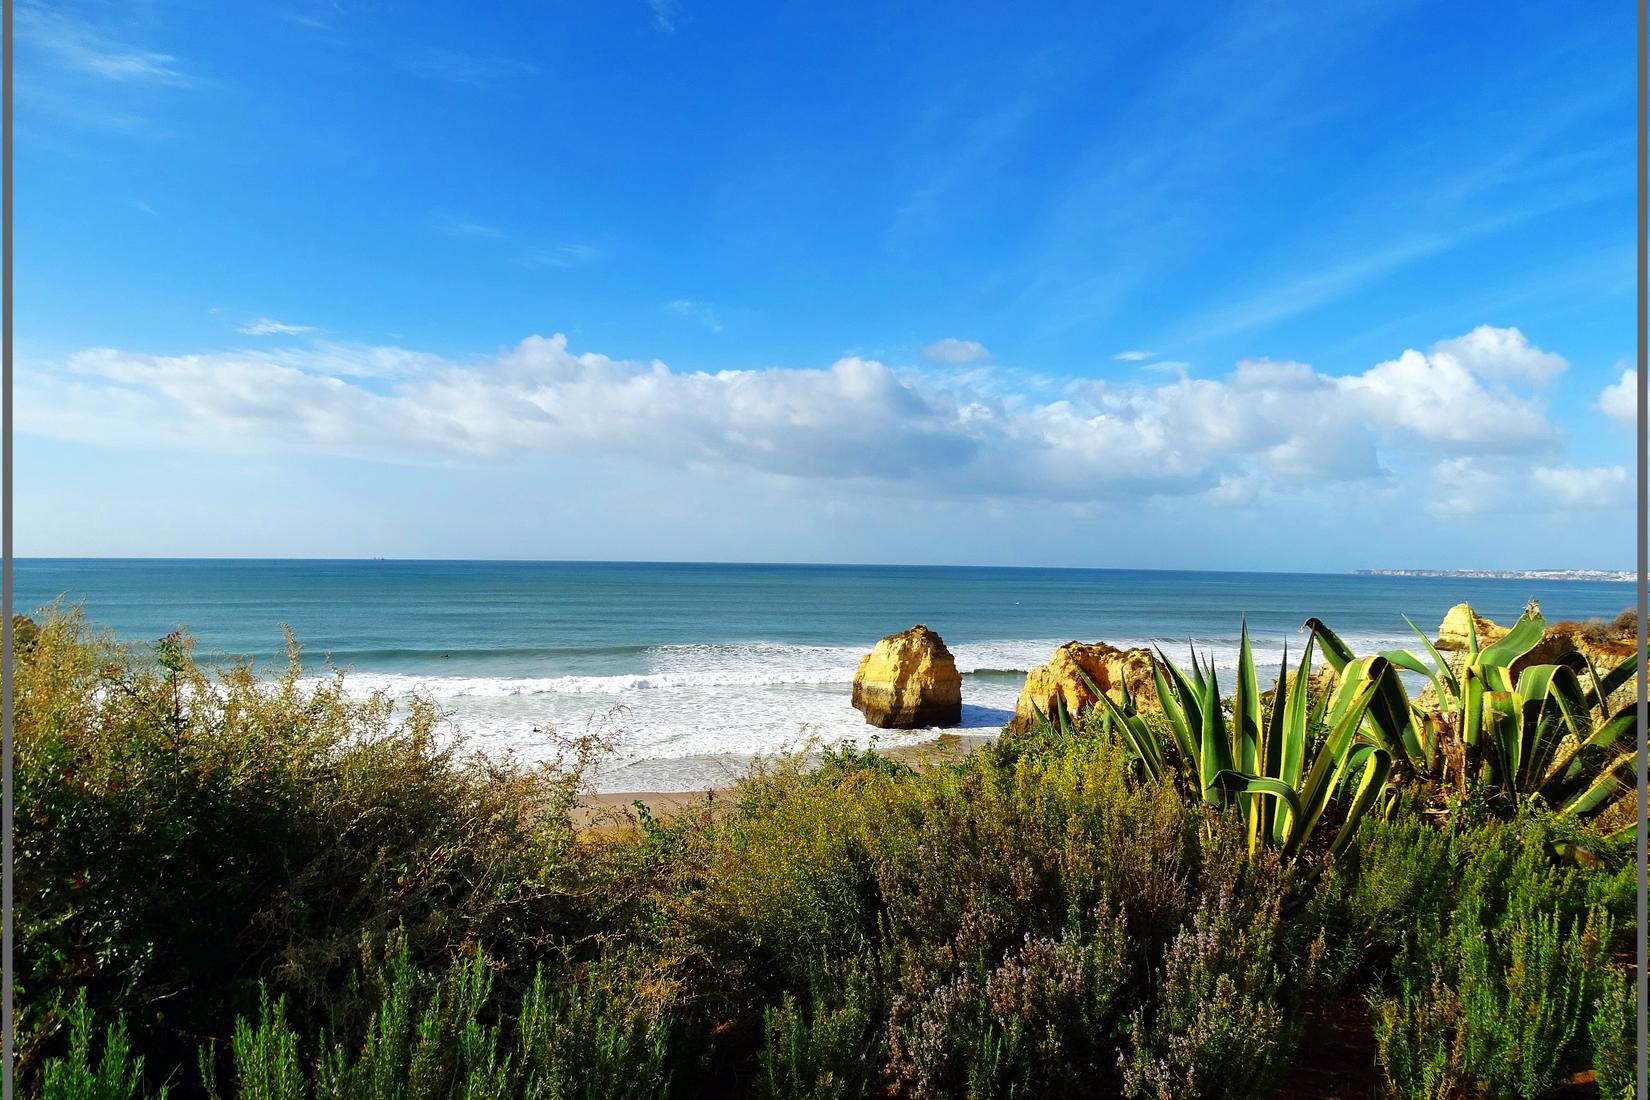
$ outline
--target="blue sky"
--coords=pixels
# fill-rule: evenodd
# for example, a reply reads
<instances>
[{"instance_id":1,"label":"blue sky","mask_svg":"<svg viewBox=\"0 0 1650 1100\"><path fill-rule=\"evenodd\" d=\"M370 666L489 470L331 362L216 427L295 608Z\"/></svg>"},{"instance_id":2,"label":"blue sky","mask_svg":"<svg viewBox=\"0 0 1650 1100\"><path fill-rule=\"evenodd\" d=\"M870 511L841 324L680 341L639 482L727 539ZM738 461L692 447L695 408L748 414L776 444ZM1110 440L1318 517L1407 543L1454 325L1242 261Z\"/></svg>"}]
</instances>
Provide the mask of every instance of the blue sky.
<instances>
[{"instance_id":1,"label":"blue sky","mask_svg":"<svg viewBox=\"0 0 1650 1100\"><path fill-rule=\"evenodd\" d=\"M18 545L20 553L801 560L1331 570L1369 566L1624 567L1631 561L1634 116L1630 5L1575 11L1534 4L931 5L706 5L691 0L467 6L337 2L243 5L169 1L19 3L17 70Z\"/></svg>"}]
</instances>

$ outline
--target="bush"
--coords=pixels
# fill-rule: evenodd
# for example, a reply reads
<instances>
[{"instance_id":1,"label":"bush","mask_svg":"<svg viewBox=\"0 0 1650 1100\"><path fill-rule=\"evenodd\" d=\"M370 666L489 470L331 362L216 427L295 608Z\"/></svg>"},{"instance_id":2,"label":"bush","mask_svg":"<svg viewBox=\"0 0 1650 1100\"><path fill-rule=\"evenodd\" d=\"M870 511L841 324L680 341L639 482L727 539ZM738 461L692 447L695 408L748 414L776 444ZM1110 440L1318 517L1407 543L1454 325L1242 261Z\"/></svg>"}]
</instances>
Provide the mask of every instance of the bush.
<instances>
[{"instance_id":1,"label":"bush","mask_svg":"<svg viewBox=\"0 0 1650 1100\"><path fill-rule=\"evenodd\" d=\"M1465 1094L1532 1099L1547 1095L1564 1082L1583 1054L1582 1041L1587 1020L1605 985L1605 949L1611 934L1610 918L1598 910L1566 927L1556 913L1507 914L1500 923L1485 927L1479 905L1470 897L1456 915L1453 935L1421 947L1401 960L1399 992L1372 998L1374 1028L1381 1061L1393 1091L1401 1097L1442 1098Z\"/></svg>"},{"instance_id":2,"label":"bush","mask_svg":"<svg viewBox=\"0 0 1650 1100\"><path fill-rule=\"evenodd\" d=\"M416 970L403 945L393 957L364 1041L356 1048L322 1037L316 1059L301 1058L302 1039L287 1021L285 1000L263 997L257 1016L239 1020L230 1046L235 1080L230 1100L299 1100L312 1095L344 1100L495 1100L527 1096L590 1100L639 1100L666 1095L669 1081L665 1063L665 1022L624 999L601 970L562 990L550 986L541 969L512 1011L495 997L494 963L482 955L455 963L439 981ZM211 1097L218 1098L216 1057L208 1048L200 1053L201 1074Z\"/></svg>"},{"instance_id":3,"label":"bush","mask_svg":"<svg viewBox=\"0 0 1650 1100\"><path fill-rule=\"evenodd\" d=\"M1614 970L1606 977L1589 1026L1589 1034L1600 1100L1633 1100L1636 1088L1636 988L1632 975L1624 970Z\"/></svg>"},{"instance_id":4,"label":"bush","mask_svg":"<svg viewBox=\"0 0 1650 1100\"><path fill-rule=\"evenodd\" d=\"M102 1013L122 1016L161 1081L191 1063L196 1038L257 1007L260 982L288 996L306 1017L359 1029L365 1022L341 993L362 941L382 944L399 927L417 958L437 963L467 940L521 961L543 953L546 941L589 931L601 915L582 898L593 860L576 842L568 811L576 790L575 773L462 757L440 730L439 714L415 698L399 718L386 697L352 698L338 677L308 684L295 645L280 676L262 681L245 665L211 676L191 659L186 639L169 637L147 658L88 631L77 613L48 618L16 668L17 886L22 1075L60 1042L62 1008L82 988Z\"/></svg>"},{"instance_id":5,"label":"bush","mask_svg":"<svg viewBox=\"0 0 1650 1100\"><path fill-rule=\"evenodd\" d=\"M1128 1054L1119 1056L1127 1095L1152 1100L1162 1097L1190 1100L1200 1097L1256 1098L1270 1094L1289 1066L1300 1029L1290 1005L1287 964L1277 957L1280 910L1277 897L1258 903L1225 890L1210 901L1173 940L1164 963L1154 1008L1137 1010L1131 1020Z\"/></svg>"},{"instance_id":6,"label":"bush","mask_svg":"<svg viewBox=\"0 0 1650 1100\"><path fill-rule=\"evenodd\" d=\"M1003 954L994 966L967 959L947 973L935 975L916 967L905 975L905 990L894 999L889 1019L890 1076L903 1083L913 1097L1005 1098L1075 1095L1098 1077L1119 1017L1119 994L1126 982L1124 922L1119 914L1096 912L1084 928L1071 928L1057 940L1026 933L1021 944Z\"/></svg>"},{"instance_id":7,"label":"bush","mask_svg":"<svg viewBox=\"0 0 1650 1100\"><path fill-rule=\"evenodd\" d=\"M884 1058L881 1022L886 1010L874 979L864 964L853 960L834 973L824 966L811 984L809 1001L804 1005L790 992L783 994L779 1003L763 1010L764 1044L759 1056L761 1092L769 1100L853 1100L866 1095L879 1074Z\"/></svg>"},{"instance_id":8,"label":"bush","mask_svg":"<svg viewBox=\"0 0 1650 1100\"><path fill-rule=\"evenodd\" d=\"M100 1056L94 1060L92 1050L94 1025L92 1012L82 991L68 1008L69 1043L65 1057L48 1061L44 1067L41 1100L133 1100L142 1094L143 1057L132 1057L123 1021L111 1024L106 1031ZM161 1088L157 1100L164 1100L168 1090Z\"/></svg>"},{"instance_id":9,"label":"bush","mask_svg":"<svg viewBox=\"0 0 1650 1100\"><path fill-rule=\"evenodd\" d=\"M1262 1096L1284 1078L1304 1030L1369 997L1384 1072L1399 1095L1536 1096L1592 1056L1603 1089L1621 1085L1631 998L1604 969L1635 893L1632 841L1529 806L1508 821L1456 812L1439 828L1411 798L1381 808L1339 859L1312 850L1289 862L1250 843L1240 817L1187 798L1172 780L1143 780L1124 746L1097 720L1004 741L957 763L918 770L857 749L772 761L707 811L577 831L573 812L586 745L572 744L561 767L529 769L462 756L432 707L348 694L339 678L305 679L295 648L285 672L262 681L248 668L202 671L179 636L142 652L118 648L69 613L45 620L18 659L18 861L23 1093L53 1100L129 1100L161 1089L249 1100L498 1100L640 1096L897 1097ZM116 1023L95 1053L92 1018Z\"/></svg>"}]
</instances>

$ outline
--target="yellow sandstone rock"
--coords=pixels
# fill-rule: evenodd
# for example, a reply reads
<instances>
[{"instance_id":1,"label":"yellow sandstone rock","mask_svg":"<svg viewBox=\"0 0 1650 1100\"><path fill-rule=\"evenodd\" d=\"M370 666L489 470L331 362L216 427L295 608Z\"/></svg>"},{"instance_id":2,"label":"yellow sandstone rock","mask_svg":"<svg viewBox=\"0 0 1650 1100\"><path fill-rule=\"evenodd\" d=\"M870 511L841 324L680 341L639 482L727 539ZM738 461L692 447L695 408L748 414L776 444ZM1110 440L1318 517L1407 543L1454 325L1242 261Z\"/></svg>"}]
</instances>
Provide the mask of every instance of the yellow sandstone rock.
<instances>
[{"instance_id":1,"label":"yellow sandstone rock","mask_svg":"<svg viewBox=\"0 0 1650 1100\"><path fill-rule=\"evenodd\" d=\"M860 661L853 683L852 702L871 725L892 729L912 729L961 724L961 679L953 657L938 634L920 624L908 630L885 637Z\"/></svg>"},{"instance_id":2,"label":"yellow sandstone rock","mask_svg":"<svg viewBox=\"0 0 1650 1100\"><path fill-rule=\"evenodd\" d=\"M1097 699L1079 670L1116 701L1121 699L1125 682L1140 708L1156 707L1157 703L1150 651L1144 648L1121 650L1104 643L1085 643L1073 641L1057 647L1048 662L1031 670L1016 704L1016 714L1009 724L1010 732L1023 732L1035 722L1037 709L1049 715L1057 708L1056 697L1063 697L1068 710L1074 717L1094 704Z\"/></svg>"},{"instance_id":3,"label":"yellow sandstone rock","mask_svg":"<svg viewBox=\"0 0 1650 1100\"><path fill-rule=\"evenodd\" d=\"M1498 640L1508 632L1508 628L1499 625L1473 612L1469 604L1459 603L1450 608L1440 625L1435 646L1441 650L1467 650L1469 643L1469 616L1476 626L1478 643L1482 647Z\"/></svg>"}]
</instances>

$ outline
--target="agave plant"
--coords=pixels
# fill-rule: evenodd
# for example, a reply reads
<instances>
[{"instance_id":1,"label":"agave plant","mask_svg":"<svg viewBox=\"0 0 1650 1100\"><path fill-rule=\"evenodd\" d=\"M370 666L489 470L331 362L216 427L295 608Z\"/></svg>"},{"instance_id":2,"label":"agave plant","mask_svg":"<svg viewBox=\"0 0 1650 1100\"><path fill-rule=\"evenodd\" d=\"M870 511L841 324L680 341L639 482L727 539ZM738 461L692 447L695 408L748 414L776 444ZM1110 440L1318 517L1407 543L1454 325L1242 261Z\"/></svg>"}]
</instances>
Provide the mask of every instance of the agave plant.
<instances>
[{"instance_id":1,"label":"agave plant","mask_svg":"<svg viewBox=\"0 0 1650 1100\"><path fill-rule=\"evenodd\" d=\"M1307 689L1314 643L1309 637L1293 684L1287 674L1287 648L1270 707L1263 708L1246 623L1242 630L1232 713L1228 722L1212 660L1205 669L1193 649L1189 675L1158 651L1153 662L1154 686L1182 766L1179 773L1196 796L1221 809L1235 806L1247 822L1251 852L1264 846L1278 848L1286 860L1300 854L1324 818L1332 795L1350 790L1346 813L1329 849L1338 854L1386 786L1393 755L1378 744L1355 744L1368 710L1385 680L1387 659L1378 656L1351 662L1342 669L1334 695L1312 706ZM1120 731L1149 776L1160 781L1170 777L1169 749L1156 726L1140 714L1125 690L1121 701L1114 701L1089 680L1110 726ZM1321 724L1328 732L1315 744L1313 733Z\"/></svg>"},{"instance_id":2,"label":"agave plant","mask_svg":"<svg viewBox=\"0 0 1650 1100\"><path fill-rule=\"evenodd\" d=\"M1545 637L1546 623L1533 604L1501 639L1482 646L1472 616L1468 614L1468 646L1457 670L1416 625L1405 617L1432 657L1430 666L1405 649L1380 654L1387 663L1365 721L1367 739L1385 748L1410 774L1461 788L1477 780L1515 797L1536 796L1561 813L1584 817L1602 813L1632 789L1634 704L1609 714L1609 698L1636 674L1637 655L1602 673L1581 652L1568 655L1559 662L1516 667ZM1349 647L1317 619L1307 623L1332 667L1343 673L1357 662ZM1437 696L1437 707L1424 707L1409 697L1399 670L1426 676Z\"/></svg>"}]
</instances>

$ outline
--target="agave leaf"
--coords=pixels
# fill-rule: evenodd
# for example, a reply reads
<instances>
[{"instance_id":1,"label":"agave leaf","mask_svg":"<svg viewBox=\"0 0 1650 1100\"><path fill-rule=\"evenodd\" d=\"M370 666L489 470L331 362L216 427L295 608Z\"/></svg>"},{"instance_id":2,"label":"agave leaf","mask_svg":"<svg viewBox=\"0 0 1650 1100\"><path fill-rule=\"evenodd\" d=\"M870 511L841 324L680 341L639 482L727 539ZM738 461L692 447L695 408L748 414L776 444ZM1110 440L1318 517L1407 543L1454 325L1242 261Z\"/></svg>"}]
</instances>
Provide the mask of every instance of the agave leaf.
<instances>
[{"instance_id":1,"label":"agave leaf","mask_svg":"<svg viewBox=\"0 0 1650 1100\"><path fill-rule=\"evenodd\" d=\"M1316 710L1308 711L1309 694L1307 687L1314 645L1314 637L1309 635L1302 654L1296 677L1295 688L1283 702L1284 715L1281 733L1277 777L1293 789L1298 785L1303 766L1309 733ZM1294 816L1287 809L1274 820L1273 841L1281 846L1285 841Z\"/></svg>"},{"instance_id":2,"label":"agave leaf","mask_svg":"<svg viewBox=\"0 0 1650 1100\"><path fill-rule=\"evenodd\" d=\"M1246 774L1257 774L1263 747L1259 692L1253 657L1245 619L1240 629L1240 647L1234 699L1232 739L1232 758L1238 770Z\"/></svg>"},{"instance_id":3,"label":"agave leaf","mask_svg":"<svg viewBox=\"0 0 1650 1100\"><path fill-rule=\"evenodd\" d=\"M1296 791L1276 778L1247 775L1231 770L1224 770L1215 777L1215 782L1226 797L1246 809L1246 816L1253 822L1263 817L1260 806L1251 805L1258 797L1265 796L1283 805L1284 815L1291 820L1300 820L1301 808ZM1258 850L1263 834L1251 828L1249 847L1251 854Z\"/></svg>"},{"instance_id":4,"label":"agave leaf","mask_svg":"<svg viewBox=\"0 0 1650 1100\"><path fill-rule=\"evenodd\" d=\"M1559 813L1577 817L1590 816L1607 808L1619 798L1636 790L1636 752L1630 751L1621 755L1599 774L1589 786L1568 801L1557 807Z\"/></svg>"},{"instance_id":5,"label":"agave leaf","mask_svg":"<svg viewBox=\"0 0 1650 1100\"><path fill-rule=\"evenodd\" d=\"M1372 747L1363 759L1362 766L1354 772L1358 780L1342 826L1330 846L1330 856L1338 856L1355 835L1360 822L1384 790L1392 767L1392 758L1383 749Z\"/></svg>"},{"instance_id":6,"label":"agave leaf","mask_svg":"<svg viewBox=\"0 0 1650 1100\"><path fill-rule=\"evenodd\" d=\"M1057 691L1055 697L1059 721L1059 733L1063 736L1068 737L1072 736L1073 730L1071 716L1064 695L1063 691Z\"/></svg>"},{"instance_id":7,"label":"agave leaf","mask_svg":"<svg viewBox=\"0 0 1650 1100\"><path fill-rule=\"evenodd\" d=\"M1337 673L1356 658L1351 648L1320 620L1314 617L1307 620L1303 628L1309 631L1322 647L1325 659Z\"/></svg>"},{"instance_id":8,"label":"agave leaf","mask_svg":"<svg viewBox=\"0 0 1650 1100\"><path fill-rule=\"evenodd\" d=\"M1364 658L1365 667L1355 686L1338 710L1332 708L1333 722L1299 790L1302 809L1298 824L1291 831L1283 853L1286 859L1295 854L1316 825L1332 791L1331 780L1343 755L1348 751L1377 688L1379 677L1385 672L1386 663L1382 657ZM1348 677L1343 680L1343 688L1351 681Z\"/></svg>"},{"instance_id":9,"label":"agave leaf","mask_svg":"<svg viewBox=\"0 0 1650 1100\"><path fill-rule=\"evenodd\" d=\"M1400 668L1427 676L1437 691L1438 683L1432 672L1417 658L1407 650L1393 650L1380 653L1389 666L1381 679L1377 694L1370 707L1369 719L1374 740L1418 773L1430 770L1431 756L1416 724L1414 712L1407 690L1399 674Z\"/></svg>"},{"instance_id":10,"label":"agave leaf","mask_svg":"<svg viewBox=\"0 0 1650 1100\"><path fill-rule=\"evenodd\" d=\"M1167 770L1167 762L1163 744L1151 727L1126 701L1123 705L1113 701L1082 669L1078 672L1094 693L1099 704L1116 725L1152 780L1162 782Z\"/></svg>"},{"instance_id":11,"label":"agave leaf","mask_svg":"<svg viewBox=\"0 0 1650 1100\"><path fill-rule=\"evenodd\" d=\"M1519 701L1522 748L1522 769L1516 777L1518 791L1531 790L1545 777L1566 734L1573 734L1579 741L1590 734L1589 710L1581 684L1573 669L1566 665L1541 665L1525 668L1518 681L1516 692Z\"/></svg>"},{"instance_id":12,"label":"agave leaf","mask_svg":"<svg viewBox=\"0 0 1650 1100\"><path fill-rule=\"evenodd\" d=\"M1197 720L1198 725L1194 726L1186 708L1181 704L1184 697L1177 687L1172 690L1159 661L1160 653L1153 659L1153 678L1160 706L1169 722L1179 750L1183 772L1188 775L1195 771L1198 754L1194 730L1201 726L1200 714ZM1162 663L1168 663L1165 658Z\"/></svg>"},{"instance_id":13,"label":"agave leaf","mask_svg":"<svg viewBox=\"0 0 1650 1100\"><path fill-rule=\"evenodd\" d=\"M1635 676L1638 668L1638 653L1634 652L1614 668L1603 674L1602 679L1594 672L1595 698L1590 705L1601 710L1607 705L1610 696Z\"/></svg>"},{"instance_id":14,"label":"agave leaf","mask_svg":"<svg viewBox=\"0 0 1650 1100\"><path fill-rule=\"evenodd\" d=\"M1226 804L1214 779L1220 772L1231 769L1230 744L1220 700L1218 682L1215 671L1212 667L1208 670L1202 708L1203 727L1201 733L1199 775L1202 792L1206 801L1223 808Z\"/></svg>"},{"instance_id":15,"label":"agave leaf","mask_svg":"<svg viewBox=\"0 0 1650 1100\"><path fill-rule=\"evenodd\" d=\"M1449 687L1448 697L1440 687L1439 694L1441 702L1448 698L1459 699L1460 687L1456 675L1428 635L1424 632L1406 615L1405 621L1421 640L1437 666L1437 674L1432 680L1436 686L1441 682Z\"/></svg>"},{"instance_id":16,"label":"agave leaf","mask_svg":"<svg viewBox=\"0 0 1650 1100\"><path fill-rule=\"evenodd\" d=\"M1462 670L1462 714L1460 734L1469 753L1476 753L1482 741L1484 722L1483 716L1485 685L1479 667L1469 662Z\"/></svg>"},{"instance_id":17,"label":"agave leaf","mask_svg":"<svg viewBox=\"0 0 1650 1100\"><path fill-rule=\"evenodd\" d=\"M1552 806L1562 805L1577 795L1606 762L1616 756L1616 742L1637 727L1637 703L1624 707L1608 720L1600 725L1566 757L1551 768L1538 793Z\"/></svg>"},{"instance_id":18,"label":"agave leaf","mask_svg":"<svg viewBox=\"0 0 1650 1100\"><path fill-rule=\"evenodd\" d=\"M1520 711L1516 694L1510 691L1487 691L1482 695L1482 711L1485 741L1491 746L1493 759L1496 763L1501 781L1508 790L1517 790L1517 777L1521 774L1524 758L1524 747L1521 734Z\"/></svg>"},{"instance_id":19,"label":"agave leaf","mask_svg":"<svg viewBox=\"0 0 1650 1100\"><path fill-rule=\"evenodd\" d=\"M1544 636L1546 627L1545 620L1538 611L1526 610L1505 636L1478 651L1474 663L1488 667L1507 667L1539 644Z\"/></svg>"},{"instance_id":20,"label":"agave leaf","mask_svg":"<svg viewBox=\"0 0 1650 1100\"><path fill-rule=\"evenodd\" d=\"M1282 777L1282 760L1285 738L1285 722L1291 699L1288 683L1289 667L1287 644L1285 640L1277 678L1263 733L1259 764L1259 775L1278 778L1293 788L1293 780ZM1278 820L1281 816L1277 802L1273 801L1260 803L1258 828L1261 835L1276 840ZM1306 685L1302 682L1300 692L1305 693Z\"/></svg>"}]
</instances>

